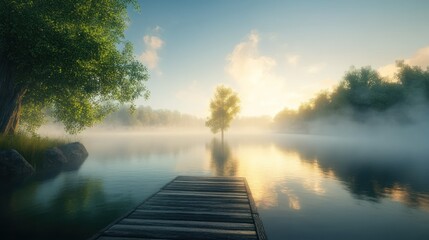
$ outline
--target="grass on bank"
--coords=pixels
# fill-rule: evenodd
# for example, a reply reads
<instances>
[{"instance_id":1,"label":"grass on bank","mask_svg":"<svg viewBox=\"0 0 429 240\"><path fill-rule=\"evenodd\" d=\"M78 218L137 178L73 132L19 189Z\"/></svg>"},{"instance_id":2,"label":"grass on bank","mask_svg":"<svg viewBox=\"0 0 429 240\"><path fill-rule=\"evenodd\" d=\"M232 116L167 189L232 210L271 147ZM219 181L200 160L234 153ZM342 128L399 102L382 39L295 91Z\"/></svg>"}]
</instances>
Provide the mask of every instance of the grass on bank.
<instances>
[{"instance_id":1,"label":"grass on bank","mask_svg":"<svg viewBox=\"0 0 429 240\"><path fill-rule=\"evenodd\" d=\"M11 136L0 136L0 150L7 150L14 149L20 153L34 168L37 168L38 164L43 158L44 152L49 148L58 146L70 142L65 139L55 138L42 137L38 136L30 136L22 134L19 134Z\"/></svg>"}]
</instances>

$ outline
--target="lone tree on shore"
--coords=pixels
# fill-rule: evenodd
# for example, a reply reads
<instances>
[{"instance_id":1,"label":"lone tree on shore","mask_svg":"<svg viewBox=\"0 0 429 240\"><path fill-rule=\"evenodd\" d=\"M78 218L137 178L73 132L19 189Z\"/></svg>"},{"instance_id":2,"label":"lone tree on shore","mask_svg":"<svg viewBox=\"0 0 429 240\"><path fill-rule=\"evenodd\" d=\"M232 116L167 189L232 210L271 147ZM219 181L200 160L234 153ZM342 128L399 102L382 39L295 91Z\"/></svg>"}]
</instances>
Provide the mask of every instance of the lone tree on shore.
<instances>
[{"instance_id":1,"label":"lone tree on shore","mask_svg":"<svg viewBox=\"0 0 429 240\"><path fill-rule=\"evenodd\" d=\"M228 129L233 118L237 115L240 110L240 106L239 105L240 101L237 95L231 88L221 85L216 88L214 97L210 103L210 109L211 113L210 117L206 121L205 125L210 128L213 133L221 132L221 137L223 142L224 135L224 131Z\"/></svg>"},{"instance_id":2,"label":"lone tree on shore","mask_svg":"<svg viewBox=\"0 0 429 240\"><path fill-rule=\"evenodd\" d=\"M131 44L124 39L124 31L128 22L127 8L130 3L139 8L136 0L114 0L98 1L76 0L13 1L0 1L0 135L15 134L21 116L40 117L43 113L42 109L48 107L51 114L57 121L61 121L68 132L75 133L99 121L114 110L119 104L132 102L140 96L149 97L149 92L144 83L149 78L146 68L134 58Z\"/></svg>"}]
</instances>

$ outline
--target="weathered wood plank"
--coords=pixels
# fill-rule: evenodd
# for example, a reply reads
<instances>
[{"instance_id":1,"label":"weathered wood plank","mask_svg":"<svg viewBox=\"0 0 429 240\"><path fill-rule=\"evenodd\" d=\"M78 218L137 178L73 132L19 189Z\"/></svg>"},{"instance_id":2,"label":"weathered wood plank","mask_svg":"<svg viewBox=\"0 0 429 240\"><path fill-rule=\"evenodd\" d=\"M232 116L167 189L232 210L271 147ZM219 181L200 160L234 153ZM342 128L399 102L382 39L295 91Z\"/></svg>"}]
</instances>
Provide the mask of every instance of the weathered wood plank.
<instances>
[{"instance_id":1,"label":"weathered wood plank","mask_svg":"<svg viewBox=\"0 0 429 240\"><path fill-rule=\"evenodd\" d=\"M185 189L188 188L209 188L207 189L215 188L234 189L239 190L243 190L245 189L245 185L238 185L220 184L188 184L176 183L174 184L170 184L165 186L164 188L171 187L180 187Z\"/></svg>"},{"instance_id":2,"label":"weathered wood plank","mask_svg":"<svg viewBox=\"0 0 429 240\"><path fill-rule=\"evenodd\" d=\"M144 205L166 206L176 205L179 206L207 206L220 207L224 206L228 207L230 205L244 205L248 208L250 208L249 202L246 200L238 199L240 200L229 200L228 202L228 199L222 200L215 200L211 201L206 199L161 199L157 198L148 202Z\"/></svg>"},{"instance_id":3,"label":"weathered wood plank","mask_svg":"<svg viewBox=\"0 0 429 240\"><path fill-rule=\"evenodd\" d=\"M170 194L163 192L165 193L159 193L152 199L160 199L158 200L165 199L186 200L191 200L195 199L196 201L203 200L224 201L244 201L248 202L247 196L238 196L225 195L201 194L197 195L193 194L186 194L186 192L181 193L183 194L178 193L174 193Z\"/></svg>"},{"instance_id":4,"label":"weathered wood plank","mask_svg":"<svg viewBox=\"0 0 429 240\"><path fill-rule=\"evenodd\" d=\"M236 187L244 186L244 181L236 182L232 182L206 181L174 181L167 185L170 185L192 185L197 185L214 186L212 185L221 186L238 186Z\"/></svg>"},{"instance_id":5,"label":"weathered wood plank","mask_svg":"<svg viewBox=\"0 0 429 240\"><path fill-rule=\"evenodd\" d=\"M195 196L214 197L233 198L247 198L247 197L246 193L224 193L204 191L194 191L196 192L188 191L187 191L167 190L165 190L158 193L160 195L174 195L191 196Z\"/></svg>"},{"instance_id":6,"label":"weathered wood plank","mask_svg":"<svg viewBox=\"0 0 429 240\"><path fill-rule=\"evenodd\" d=\"M163 220L158 220L136 219L132 219L126 218L119 222L119 224L126 225L138 225L157 226L161 226L184 227L189 227L196 228L198 227L215 229L234 230L250 230L254 231L256 227L252 224L248 223L241 223L219 222L215 222L193 221L185 221Z\"/></svg>"},{"instance_id":7,"label":"weathered wood plank","mask_svg":"<svg viewBox=\"0 0 429 240\"><path fill-rule=\"evenodd\" d=\"M256 236L255 231L243 230L223 230L204 228L173 227L155 226L124 225L117 224L113 226L105 232L105 235L111 236L132 237L160 238L179 239L186 239L193 240L191 239L208 240L228 239L232 240L253 239L257 239Z\"/></svg>"},{"instance_id":8,"label":"weathered wood plank","mask_svg":"<svg viewBox=\"0 0 429 240\"><path fill-rule=\"evenodd\" d=\"M218 181L200 180L176 180L173 182L169 184L195 184L214 185L220 185L237 186L244 186L244 181L233 181L235 182L229 181Z\"/></svg>"},{"instance_id":9,"label":"weathered wood plank","mask_svg":"<svg viewBox=\"0 0 429 240\"><path fill-rule=\"evenodd\" d=\"M219 212L208 212L186 211L164 211L142 210L136 210L127 217L129 218L143 219L176 220L202 221L223 222L234 222L249 223L253 223L252 215L248 213L241 213Z\"/></svg>"},{"instance_id":10,"label":"weathered wood plank","mask_svg":"<svg viewBox=\"0 0 429 240\"><path fill-rule=\"evenodd\" d=\"M146 206L151 207L204 207L218 209L216 208L225 209L238 209L249 210L250 213L250 207L248 203L249 202L243 203L239 203L221 202L207 201L209 202L197 201L150 201L145 204L138 207L138 209L146 207Z\"/></svg>"},{"instance_id":11,"label":"weathered wood plank","mask_svg":"<svg viewBox=\"0 0 429 240\"><path fill-rule=\"evenodd\" d=\"M199 185L214 186L212 185L219 186L219 185L226 186L235 186L239 187L244 186L244 181L236 182L229 182L211 181L175 181L169 184L174 184L193 185Z\"/></svg>"},{"instance_id":12,"label":"weathered wood plank","mask_svg":"<svg viewBox=\"0 0 429 240\"><path fill-rule=\"evenodd\" d=\"M259 216L259 214L255 214L251 215L253 216L255 226L258 239L262 240L266 240L267 238L264 227L263 226L262 221Z\"/></svg>"},{"instance_id":13,"label":"weathered wood plank","mask_svg":"<svg viewBox=\"0 0 429 240\"><path fill-rule=\"evenodd\" d=\"M226 193L242 193L243 195L247 192L243 189L236 188L218 187L194 187L174 186L168 186L162 189L165 190L179 191L194 192L208 192L219 193L217 192Z\"/></svg>"},{"instance_id":14,"label":"weathered wood plank","mask_svg":"<svg viewBox=\"0 0 429 240\"><path fill-rule=\"evenodd\" d=\"M221 187L238 187L240 188L244 186L244 182L194 182L188 181L190 182L180 181L182 182L177 181L177 182L175 181L165 186L179 185L186 186L201 186L210 187L214 186Z\"/></svg>"},{"instance_id":15,"label":"weathered wood plank","mask_svg":"<svg viewBox=\"0 0 429 240\"><path fill-rule=\"evenodd\" d=\"M264 240L267 239L265 231L261 220L257 211L256 204L254 200L248 184L247 180L245 180L245 186L246 188L249 201L252 214L252 215L256 229L256 234L257 232L258 239Z\"/></svg>"},{"instance_id":16,"label":"weathered wood plank","mask_svg":"<svg viewBox=\"0 0 429 240\"><path fill-rule=\"evenodd\" d=\"M217 212L221 211L226 212L247 213L251 214L250 208L241 208L223 207L203 206L194 206L190 205L184 206L164 206L144 205L140 207L137 209L142 210L155 210L162 211L160 210L171 211L189 211L210 212Z\"/></svg>"},{"instance_id":17,"label":"weathered wood plank","mask_svg":"<svg viewBox=\"0 0 429 240\"><path fill-rule=\"evenodd\" d=\"M179 176L130 212L101 231L90 239L109 240L177 239L231 239L235 240L248 239L266 239L265 233L247 182L245 178L227 177L205 177Z\"/></svg>"},{"instance_id":18,"label":"weathered wood plank","mask_svg":"<svg viewBox=\"0 0 429 240\"><path fill-rule=\"evenodd\" d=\"M249 202L250 201L246 198L235 198L209 197L201 197L171 196L156 196L147 201L146 204L154 203L159 202L175 202L182 203L180 202L187 203L204 203L211 204L209 203L218 204L230 203L241 204L239 203L248 204Z\"/></svg>"},{"instance_id":19,"label":"weathered wood plank","mask_svg":"<svg viewBox=\"0 0 429 240\"><path fill-rule=\"evenodd\" d=\"M215 182L243 182L244 180L244 178L228 177L179 177L175 180L182 181L198 181Z\"/></svg>"},{"instance_id":20,"label":"weathered wood plank","mask_svg":"<svg viewBox=\"0 0 429 240\"><path fill-rule=\"evenodd\" d=\"M222 181L229 182L243 182L245 178L237 177L203 177L185 176L180 176L175 179L176 180L184 181L189 180L207 181L218 182L224 182Z\"/></svg>"},{"instance_id":21,"label":"weathered wood plank","mask_svg":"<svg viewBox=\"0 0 429 240\"><path fill-rule=\"evenodd\" d=\"M156 238L157 239L151 238L139 238L131 237L133 238L125 237L120 237L106 236L102 236L96 239L99 240L171 240L169 239L164 239L166 238L162 239Z\"/></svg>"},{"instance_id":22,"label":"weathered wood plank","mask_svg":"<svg viewBox=\"0 0 429 240\"><path fill-rule=\"evenodd\" d=\"M223 185L219 184L219 185L212 184L208 185L202 184L170 184L166 186L163 188L172 187L181 188L185 189L190 188L196 188L217 189L221 188L222 189L243 190L245 189L244 185L240 186L230 185Z\"/></svg>"}]
</instances>

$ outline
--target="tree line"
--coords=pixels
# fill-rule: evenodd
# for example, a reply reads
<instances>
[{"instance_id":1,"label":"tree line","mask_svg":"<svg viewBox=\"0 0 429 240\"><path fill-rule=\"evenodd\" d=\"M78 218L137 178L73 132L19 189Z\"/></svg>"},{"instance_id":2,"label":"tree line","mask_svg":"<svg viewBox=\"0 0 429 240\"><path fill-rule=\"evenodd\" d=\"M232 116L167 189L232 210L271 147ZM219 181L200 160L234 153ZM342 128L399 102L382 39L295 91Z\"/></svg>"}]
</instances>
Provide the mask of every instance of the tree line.
<instances>
[{"instance_id":1,"label":"tree line","mask_svg":"<svg viewBox=\"0 0 429 240\"><path fill-rule=\"evenodd\" d=\"M102 125L107 126L141 127L193 127L204 126L203 120L194 116L188 114L184 114L177 111L161 109L153 109L148 106L140 106L135 109L130 109L130 106L125 106L120 107L118 111L112 113L104 120Z\"/></svg>"},{"instance_id":2,"label":"tree line","mask_svg":"<svg viewBox=\"0 0 429 240\"><path fill-rule=\"evenodd\" d=\"M330 119L333 123L342 117L346 117L350 120L360 123L364 123L369 119L369 116L386 117L400 124L413 123L413 114L419 114L412 108L418 106L423 108L429 106L429 67L425 69L421 67L408 65L401 61L397 63L398 71L393 79L384 78L375 70L370 67L363 67L358 69L353 67L346 73L341 81L331 92L325 91L319 93L310 101L300 106L298 110L285 109L277 114L274 119L274 124L277 130L283 131L304 132L308 130L309 123L316 120L325 119Z\"/></svg>"}]
</instances>

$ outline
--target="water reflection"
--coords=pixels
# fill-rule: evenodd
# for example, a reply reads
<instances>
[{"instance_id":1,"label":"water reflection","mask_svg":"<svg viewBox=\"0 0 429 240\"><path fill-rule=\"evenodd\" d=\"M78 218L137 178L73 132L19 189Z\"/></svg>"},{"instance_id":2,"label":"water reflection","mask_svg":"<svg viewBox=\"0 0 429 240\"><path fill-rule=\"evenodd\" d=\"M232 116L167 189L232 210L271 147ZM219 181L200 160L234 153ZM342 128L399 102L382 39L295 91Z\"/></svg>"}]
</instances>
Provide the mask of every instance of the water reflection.
<instances>
[{"instance_id":1,"label":"water reflection","mask_svg":"<svg viewBox=\"0 0 429 240\"><path fill-rule=\"evenodd\" d=\"M281 148L286 152L294 149L303 161L316 163L322 172L330 172L346 186L350 193L356 198L375 202L379 202L384 198L389 198L395 201L401 202L411 207L418 207L429 211L429 175L427 174L429 170L429 164L426 158L427 154L423 152L411 152L395 151L395 149L378 149L378 145L360 145L353 141L336 140L323 138L315 139L309 139L306 141L285 141L280 143Z\"/></svg>"},{"instance_id":2,"label":"water reflection","mask_svg":"<svg viewBox=\"0 0 429 240\"><path fill-rule=\"evenodd\" d=\"M284 138L272 140L264 143L257 141L252 142L232 141L232 145L214 139L205 147L209 150L210 162L210 168L214 176L241 176L246 177L252 190L257 206L264 208L271 208L285 203L290 209L297 210L302 209L301 198L308 193L318 196L333 196L338 189L330 189L331 181L341 182L356 199L378 202L385 198L403 203L410 207L417 207L429 211L429 187L428 164L418 154L402 153L381 150L375 151L368 149L368 144L364 146L338 139L318 137L314 138ZM286 201L280 199L286 197Z\"/></svg>"},{"instance_id":3,"label":"water reflection","mask_svg":"<svg viewBox=\"0 0 429 240\"><path fill-rule=\"evenodd\" d=\"M16 191L0 195L0 209L2 213L0 216L2 239L80 239L91 236L97 230L107 224L124 211L130 203L127 199L115 200L110 199L105 193L103 189L103 182L97 179L86 177L77 177L70 174L62 174L53 181L42 185L37 182L32 182ZM98 206L109 205L109 209L102 209Z\"/></svg>"},{"instance_id":4,"label":"water reflection","mask_svg":"<svg viewBox=\"0 0 429 240\"><path fill-rule=\"evenodd\" d=\"M211 169L215 176L236 176L237 172L238 164L237 160L233 156L229 144L225 141L220 141L215 138L207 146L210 151L210 165Z\"/></svg>"},{"instance_id":5,"label":"water reflection","mask_svg":"<svg viewBox=\"0 0 429 240\"><path fill-rule=\"evenodd\" d=\"M271 208L285 203L290 208L296 210L301 210L301 200L297 192L305 189L315 194L322 195L327 191L323 185L323 179L329 174L322 171L317 164L301 161L298 154L292 151L286 152L281 151L276 145L262 146L259 144L247 144L243 145L238 145L234 147L235 151L228 150L228 159L238 159L231 162L240 162L234 165L237 169L235 170L236 176L245 176L252 190L252 194L258 207L265 208ZM217 166L225 163L224 158L218 157ZM280 197L279 193L287 197L286 201L279 202ZM219 153L218 153L219 156L225 156ZM220 168L213 168L216 171Z\"/></svg>"}]
</instances>

